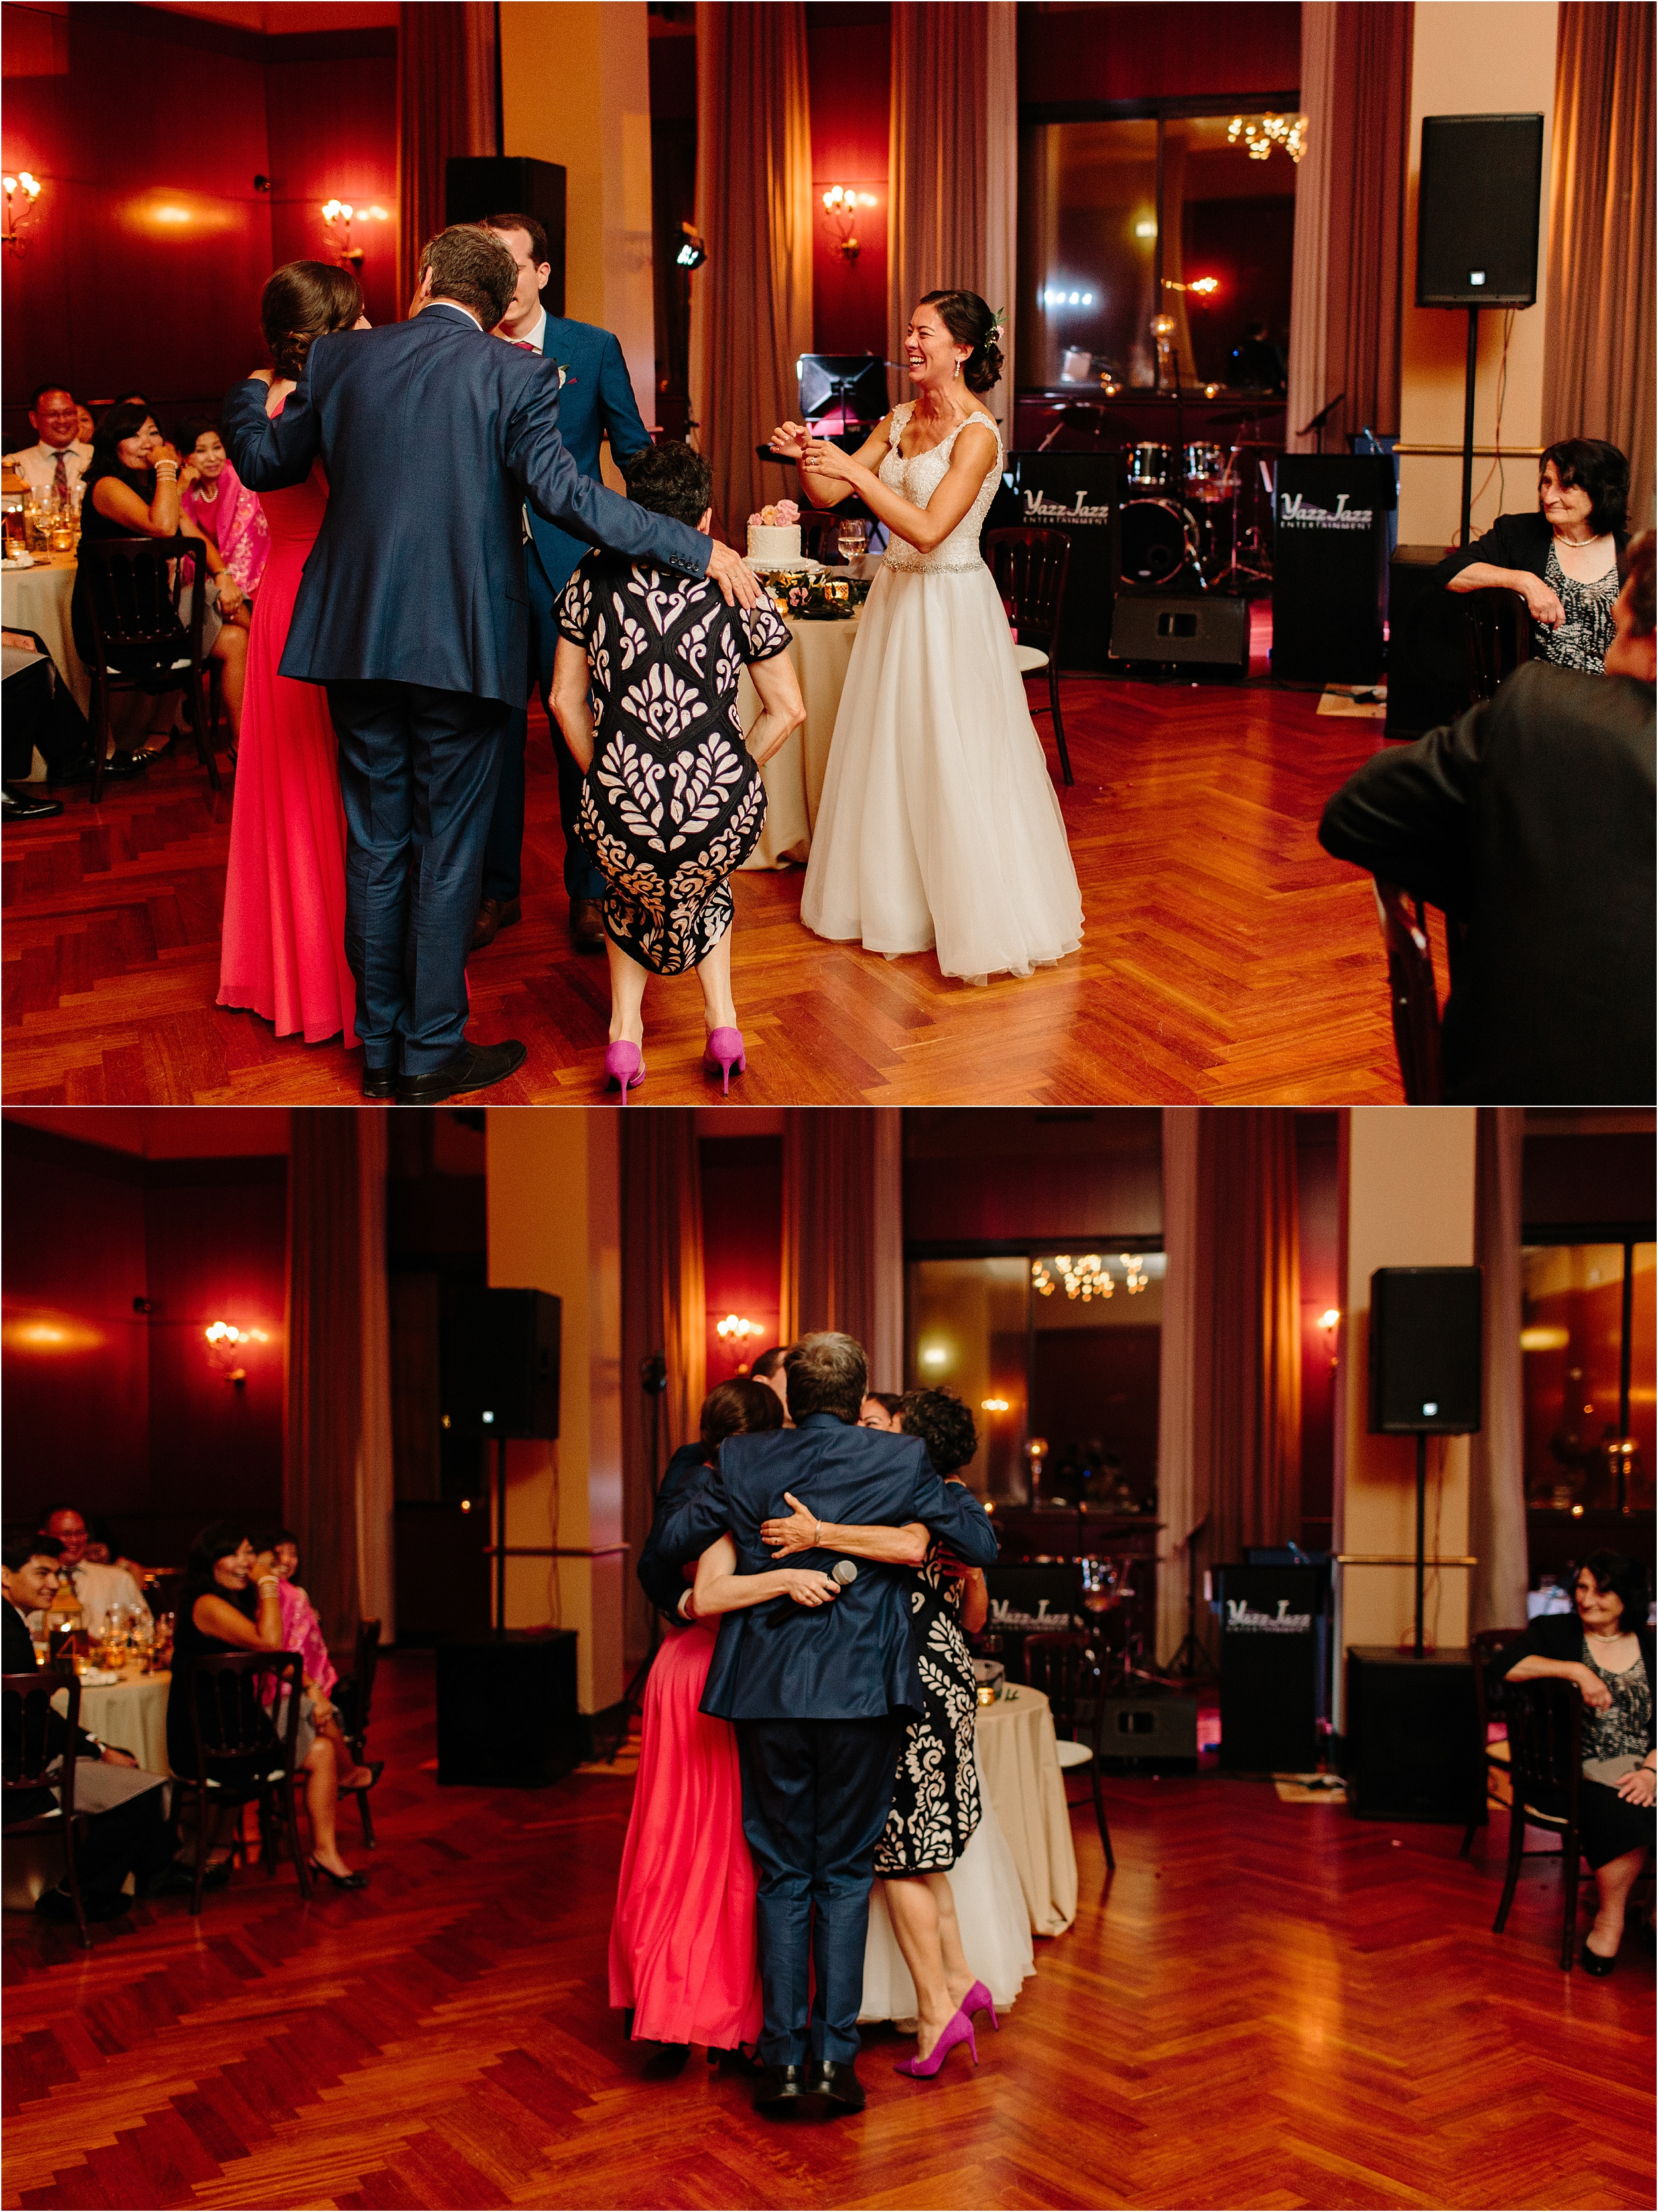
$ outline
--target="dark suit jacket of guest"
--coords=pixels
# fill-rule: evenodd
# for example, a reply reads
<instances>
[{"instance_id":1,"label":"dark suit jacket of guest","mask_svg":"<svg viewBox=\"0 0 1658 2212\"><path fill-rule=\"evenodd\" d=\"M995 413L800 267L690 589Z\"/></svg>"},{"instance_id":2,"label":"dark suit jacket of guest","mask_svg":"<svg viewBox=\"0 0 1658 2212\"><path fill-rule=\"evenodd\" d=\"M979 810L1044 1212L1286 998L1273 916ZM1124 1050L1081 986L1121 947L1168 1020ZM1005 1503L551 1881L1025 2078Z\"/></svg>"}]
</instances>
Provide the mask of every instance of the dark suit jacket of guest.
<instances>
[{"instance_id":1,"label":"dark suit jacket of guest","mask_svg":"<svg viewBox=\"0 0 1658 2212\"><path fill-rule=\"evenodd\" d=\"M1452 551L1433 573L1433 580L1442 587L1465 568L1478 563L1533 573L1540 579L1545 576L1554 532L1547 519L1540 509L1528 514L1499 515L1486 532L1467 547ZM1620 557L1627 546L1626 532L1613 532L1617 552Z\"/></svg>"},{"instance_id":2,"label":"dark suit jacket of guest","mask_svg":"<svg viewBox=\"0 0 1658 2212\"><path fill-rule=\"evenodd\" d=\"M710 542L687 526L635 507L584 476L560 436L556 366L485 333L460 309L439 301L407 322L326 335L312 345L303 375L276 418L265 416L266 386L251 379L232 388L222 410L225 440L243 481L259 491L301 483L320 457L331 487L326 514L306 566L281 664L282 674L301 681L382 680L431 687L521 706L527 690L529 615L523 544L522 504L622 553L689 575L705 575Z\"/></svg>"},{"instance_id":3,"label":"dark suit jacket of guest","mask_svg":"<svg viewBox=\"0 0 1658 2212\"><path fill-rule=\"evenodd\" d=\"M559 394L559 433L582 475L599 482L601 434L607 434L614 460L623 467L652 442L638 409L618 338L605 329L571 319L546 316L544 322L542 350L564 374ZM550 596L556 600L588 549L588 543L531 509L531 558L538 562Z\"/></svg>"},{"instance_id":4,"label":"dark suit jacket of guest","mask_svg":"<svg viewBox=\"0 0 1658 2212\"><path fill-rule=\"evenodd\" d=\"M670 1618L677 1620L680 1598L689 1587L681 1561L665 1559L660 1548L662 1533L690 1496L705 1486L713 1473L700 1440L681 1447L671 1456L659 1486L651 1529L641 1551L636 1570L639 1581L652 1605Z\"/></svg>"},{"instance_id":5,"label":"dark suit jacket of guest","mask_svg":"<svg viewBox=\"0 0 1658 2212\"><path fill-rule=\"evenodd\" d=\"M1564 1663L1582 1662L1585 1659L1582 1621L1575 1611L1566 1613L1539 1616L1529 1622L1524 1635L1503 1649L1499 1663L1504 1673L1529 1656ZM1658 1693L1658 1660L1655 1654L1655 1632L1643 1621L1632 1625L1649 1683ZM1655 1749L1655 1729L1649 1707L1647 1751Z\"/></svg>"},{"instance_id":6,"label":"dark suit jacket of guest","mask_svg":"<svg viewBox=\"0 0 1658 2212\"><path fill-rule=\"evenodd\" d=\"M1655 707L1653 689L1629 677L1591 676L1533 661L1515 670L1495 695L1453 725L1372 757L1327 803L1318 834L1325 848L1467 921L1467 936L1455 963L1443 1036L1447 1100L1460 1103L1651 1104L1655 1092Z\"/></svg>"},{"instance_id":7,"label":"dark suit jacket of guest","mask_svg":"<svg viewBox=\"0 0 1658 2212\"><path fill-rule=\"evenodd\" d=\"M37 1673L39 1669L27 1620L9 1600L0 1598L0 1671L9 1675ZM29 1819L52 1802L49 1792L40 1792L39 1803L32 1791L17 1802L8 1802L7 1813L13 1820ZM67 1738L66 1724L54 1713L47 1722L47 1747L56 1755L61 1755ZM77 1758L98 1759L102 1747L84 1730L77 1730Z\"/></svg>"},{"instance_id":8,"label":"dark suit jacket of guest","mask_svg":"<svg viewBox=\"0 0 1658 2212\"><path fill-rule=\"evenodd\" d=\"M759 1540L762 1520L787 1514L786 1491L823 1519L849 1524L896 1527L920 1521L966 1562L985 1566L997 1556L996 1531L980 1502L963 1486L947 1486L934 1474L920 1438L857 1427L823 1413L807 1415L796 1429L728 1438L711 1479L667 1519L659 1547L664 1558L683 1563L728 1529L736 1544L739 1573L762 1573L780 1565L829 1571L841 1555L825 1548L776 1560ZM802 1607L787 1597L724 1617L701 1710L733 1720L849 1720L924 1709L910 1627L911 1569L859 1559L856 1580L818 1608Z\"/></svg>"}]
</instances>

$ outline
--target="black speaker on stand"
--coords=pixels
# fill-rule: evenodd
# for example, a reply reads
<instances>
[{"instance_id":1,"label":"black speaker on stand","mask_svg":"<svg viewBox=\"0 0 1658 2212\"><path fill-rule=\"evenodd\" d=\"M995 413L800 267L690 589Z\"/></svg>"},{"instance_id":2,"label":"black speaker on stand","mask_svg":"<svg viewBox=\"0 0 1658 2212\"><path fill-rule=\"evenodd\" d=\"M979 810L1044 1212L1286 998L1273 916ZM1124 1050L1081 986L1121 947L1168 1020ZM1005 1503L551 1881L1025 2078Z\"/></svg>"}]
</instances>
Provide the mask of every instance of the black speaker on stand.
<instances>
[{"instance_id":1,"label":"black speaker on stand","mask_svg":"<svg viewBox=\"0 0 1658 2212\"><path fill-rule=\"evenodd\" d=\"M566 171L562 166L525 157L486 156L450 156L446 164L445 218L446 225L473 222L501 212L531 214L541 225L547 235L550 274L542 296L547 314L558 317L564 315L566 285Z\"/></svg>"}]
</instances>

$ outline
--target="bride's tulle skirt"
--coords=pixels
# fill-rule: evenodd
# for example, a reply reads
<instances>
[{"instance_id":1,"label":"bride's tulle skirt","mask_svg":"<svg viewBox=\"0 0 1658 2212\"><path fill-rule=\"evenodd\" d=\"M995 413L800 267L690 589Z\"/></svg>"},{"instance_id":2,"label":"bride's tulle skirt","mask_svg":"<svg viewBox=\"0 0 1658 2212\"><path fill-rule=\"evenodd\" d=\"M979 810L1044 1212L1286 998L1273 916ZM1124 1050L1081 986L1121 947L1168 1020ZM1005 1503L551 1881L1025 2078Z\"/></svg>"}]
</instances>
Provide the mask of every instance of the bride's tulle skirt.
<instances>
[{"instance_id":1,"label":"bride's tulle skirt","mask_svg":"<svg viewBox=\"0 0 1658 2212\"><path fill-rule=\"evenodd\" d=\"M1027 703L1004 611L988 568L908 572L884 566L866 600L840 704L803 894L801 919L817 934L891 956L935 949L944 974L976 978L1004 971L1022 976L1076 950L1083 937L1080 898L1060 807Z\"/></svg>"}]
</instances>

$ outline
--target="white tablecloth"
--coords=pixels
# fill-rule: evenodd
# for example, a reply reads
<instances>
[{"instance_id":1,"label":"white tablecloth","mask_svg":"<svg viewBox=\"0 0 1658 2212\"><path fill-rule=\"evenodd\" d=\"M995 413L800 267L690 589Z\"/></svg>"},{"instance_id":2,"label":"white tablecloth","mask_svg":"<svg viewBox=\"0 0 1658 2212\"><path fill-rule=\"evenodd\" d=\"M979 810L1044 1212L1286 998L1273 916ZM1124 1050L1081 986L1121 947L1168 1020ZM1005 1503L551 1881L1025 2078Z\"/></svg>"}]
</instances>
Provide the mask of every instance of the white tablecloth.
<instances>
[{"instance_id":1,"label":"white tablecloth","mask_svg":"<svg viewBox=\"0 0 1658 2212\"><path fill-rule=\"evenodd\" d=\"M800 678L807 720L762 771L768 798L768 817L761 842L743 867L751 870L774 869L791 863L804 865L808 858L838 708L859 618L856 613L845 621L811 620L790 623L794 664ZM738 710L745 730L761 711L759 699L745 671L739 684Z\"/></svg>"},{"instance_id":2,"label":"white tablecloth","mask_svg":"<svg viewBox=\"0 0 1658 2212\"><path fill-rule=\"evenodd\" d=\"M84 713L89 708L90 678L75 647L70 629L70 605L76 570L76 557L71 555L60 556L37 556L35 565L28 569L0 571L0 616L5 627L31 631L40 636L53 662Z\"/></svg>"},{"instance_id":3,"label":"white tablecloth","mask_svg":"<svg viewBox=\"0 0 1658 2212\"><path fill-rule=\"evenodd\" d=\"M978 1709L977 1741L981 1772L1018 1871L1034 1933L1055 1936L1071 1926L1077 1910L1078 1879L1074 1847L1049 1702L1044 1692L1018 1685L1010 1696Z\"/></svg>"}]
</instances>

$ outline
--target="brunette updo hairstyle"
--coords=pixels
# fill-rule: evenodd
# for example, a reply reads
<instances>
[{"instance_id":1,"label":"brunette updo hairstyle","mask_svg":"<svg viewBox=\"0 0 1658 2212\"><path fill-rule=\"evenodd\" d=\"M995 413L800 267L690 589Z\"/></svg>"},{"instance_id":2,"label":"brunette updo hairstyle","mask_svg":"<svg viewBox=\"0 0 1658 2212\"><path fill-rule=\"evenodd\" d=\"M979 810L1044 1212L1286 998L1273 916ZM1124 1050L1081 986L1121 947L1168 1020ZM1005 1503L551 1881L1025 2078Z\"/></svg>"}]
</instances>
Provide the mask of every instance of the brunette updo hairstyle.
<instances>
[{"instance_id":1,"label":"brunette updo hairstyle","mask_svg":"<svg viewBox=\"0 0 1658 2212\"><path fill-rule=\"evenodd\" d=\"M719 1385L704 1399L700 1418L700 1437L705 1450L711 1458L726 1438L734 1435L767 1432L782 1428L784 1417L780 1400L764 1382L741 1376Z\"/></svg>"},{"instance_id":2,"label":"brunette updo hairstyle","mask_svg":"<svg viewBox=\"0 0 1658 2212\"><path fill-rule=\"evenodd\" d=\"M262 293L260 312L261 328L277 376L296 381L302 374L311 345L319 336L352 327L362 313L362 292L355 276L347 267L302 259L285 265L271 274Z\"/></svg>"},{"instance_id":3,"label":"brunette updo hairstyle","mask_svg":"<svg viewBox=\"0 0 1658 2212\"><path fill-rule=\"evenodd\" d=\"M923 296L920 305L936 307L955 342L974 349L961 370L969 390L981 394L992 389L1000 380L1003 371L1003 352L991 335L997 319L982 298L968 290L937 290Z\"/></svg>"}]
</instances>

